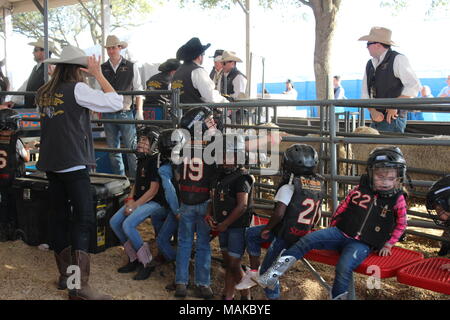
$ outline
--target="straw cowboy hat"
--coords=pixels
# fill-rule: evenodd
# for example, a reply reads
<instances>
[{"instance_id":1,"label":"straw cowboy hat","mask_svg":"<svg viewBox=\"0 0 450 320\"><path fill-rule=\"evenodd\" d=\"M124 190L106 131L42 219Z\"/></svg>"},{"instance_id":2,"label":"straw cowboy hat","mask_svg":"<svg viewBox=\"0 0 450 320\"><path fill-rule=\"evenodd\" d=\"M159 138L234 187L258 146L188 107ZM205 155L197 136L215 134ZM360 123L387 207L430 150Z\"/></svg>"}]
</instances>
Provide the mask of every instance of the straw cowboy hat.
<instances>
[{"instance_id":1,"label":"straw cowboy hat","mask_svg":"<svg viewBox=\"0 0 450 320\"><path fill-rule=\"evenodd\" d=\"M80 65L84 67L87 67L88 63L88 56L86 56L85 52L82 50L76 47L69 45L63 48L59 59L53 58L48 59L44 60L44 63L55 64L71 64Z\"/></svg>"},{"instance_id":2,"label":"straw cowboy hat","mask_svg":"<svg viewBox=\"0 0 450 320\"><path fill-rule=\"evenodd\" d=\"M120 41L118 37L114 35L109 35L106 40L105 48L117 46L119 46L123 49L127 48L128 44L128 43L124 41Z\"/></svg>"},{"instance_id":3,"label":"straw cowboy hat","mask_svg":"<svg viewBox=\"0 0 450 320\"><path fill-rule=\"evenodd\" d=\"M44 38L39 38L37 41L28 43L28 45L34 46L35 47L44 48L45 46L44 42ZM48 45L49 51L56 55L59 55L59 52L56 47L54 43L54 42L49 40L48 43Z\"/></svg>"},{"instance_id":4,"label":"straw cowboy hat","mask_svg":"<svg viewBox=\"0 0 450 320\"><path fill-rule=\"evenodd\" d=\"M179 60L187 61L191 61L202 54L209 48L211 44L209 43L205 45L202 45L199 39L195 37L190 39L187 43L180 47L177 52L176 57Z\"/></svg>"},{"instance_id":5,"label":"straw cowboy hat","mask_svg":"<svg viewBox=\"0 0 450 320\"><path fill-rule=\"evenodd\" d=\"M361 37L357 40L360 41L377 42L382 43L388 45L396 46L395 41L394 43L391 39L392 31L386 28L382 27L372 27L369 34Z\"/></svg>"},{"instance_id":6,"label":"straw cowboy hat","mask_svg":"<svg viewBox=\"0 0 450 320\"><path fill-rule=\"evenodd\" d=\"M235 52L231 51L224 51L222 55L222 62L233 61L238 62L242 62L242 60L238 57L237 57Z\"/></svg>"},{"instance_id":7,"label":"straw cowboy hat","mask_svg":"<svg viewBox=\"0 0 450 320\"><path fill-rule=\"evenodd\" d=\"M168 72L172 71L177 70L180 65L180 61L176 59L168 59L158 67L158 71L164 72Z\"/></svg>"}]
</instances>

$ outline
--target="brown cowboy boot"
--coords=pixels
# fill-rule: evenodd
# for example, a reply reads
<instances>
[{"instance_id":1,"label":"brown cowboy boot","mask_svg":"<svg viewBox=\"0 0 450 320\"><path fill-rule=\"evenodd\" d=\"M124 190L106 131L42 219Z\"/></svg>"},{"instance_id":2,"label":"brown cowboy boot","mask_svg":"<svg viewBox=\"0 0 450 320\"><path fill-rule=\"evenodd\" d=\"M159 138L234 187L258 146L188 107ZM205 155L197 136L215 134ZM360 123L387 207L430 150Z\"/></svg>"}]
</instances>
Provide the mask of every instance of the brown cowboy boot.
<instances>
[{"instance_id":1,"label":"brown cowboy boot","mask_svg":"<svg viewBox=\"0 0 450 320\"><path fill-rule=\"evenodd\" d=\"M71 264L71 248L70 246L64 249L58 254L55 251L54 254L58 270L60 275L57 283L57 287L59 290L63 290L67 289L67 279L71 275L67 274L67 269Z\"/></svg>"},{"instance_id":2,"label":"brown cowboy boot","mask_svg":"<svg viewBox=\"0 0 450 320\"><path fill-rule=\"evenodd\" d=\"M76 250L72 252L72 263L80 268L80 277L81 275L80 284L80 289L75 289L69 290L69 300L112 300L112 296L101 294L99 293L89 286L90 262L90 257L88 253L80 250Z\"/></svg>"}]
</instances>

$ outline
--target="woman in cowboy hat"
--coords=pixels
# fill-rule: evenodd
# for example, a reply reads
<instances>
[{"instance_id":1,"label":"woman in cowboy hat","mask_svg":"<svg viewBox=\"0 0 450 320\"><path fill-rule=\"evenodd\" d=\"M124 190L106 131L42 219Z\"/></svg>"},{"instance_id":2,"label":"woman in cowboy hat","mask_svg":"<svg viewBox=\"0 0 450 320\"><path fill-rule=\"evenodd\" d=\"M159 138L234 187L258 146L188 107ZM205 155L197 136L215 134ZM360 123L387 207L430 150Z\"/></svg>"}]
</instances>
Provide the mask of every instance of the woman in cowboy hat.
<instances>
[{"instance_id":1,"label":"woman in cowboy hat","mask_svg":"<svg viewBox=\"0 0 450 320\"><path fill-rule=\"evenodd\" d=\"M95 236L95 215L92 204L92 198L90 184L89 167L95 167L95 161L89 112L114 112L122 109L123 97L118 95L103 75L100 68L100 62L95 56L89 57L78 47L68 46L63 49L60 59L48 59L43 62L56 65L51 79L37 91L36 104L39 109L41 121L40 155L37 168L46 173L49 181L49 191L51 204L56 214L53 232L55 258L60 275L58 285L59 290L69 288L69 299L95 300L110 299L110 297L97 292L88 285L90 265L88 250L91 239ZM67 269L71 265L77 265L80 269L80 286L69 287ZM84 81L84 71L95 77L103 91L91 89Z\"/></svg>"}]
</instances>

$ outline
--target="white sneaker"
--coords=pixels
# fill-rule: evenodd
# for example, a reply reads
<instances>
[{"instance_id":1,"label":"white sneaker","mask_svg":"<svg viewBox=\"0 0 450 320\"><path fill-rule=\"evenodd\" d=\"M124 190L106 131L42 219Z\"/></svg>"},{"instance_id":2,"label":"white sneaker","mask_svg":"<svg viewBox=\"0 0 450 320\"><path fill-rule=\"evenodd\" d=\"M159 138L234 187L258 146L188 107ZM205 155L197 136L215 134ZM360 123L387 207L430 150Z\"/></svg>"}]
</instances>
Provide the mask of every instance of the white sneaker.
<instances>
[{"instance_id":1,"label":"white sneaker","mask_svg":"<svg viewBox=\"0 0 450 320\"><path fill-rule=\"evenodd\" d=\"M235 289L240 290L251 289L249 288L256 286L258 283L255 281L258 279L259 275L258 276L258 271L247 270L241 281L235 287Z\"/></svg>"}]
</instances>

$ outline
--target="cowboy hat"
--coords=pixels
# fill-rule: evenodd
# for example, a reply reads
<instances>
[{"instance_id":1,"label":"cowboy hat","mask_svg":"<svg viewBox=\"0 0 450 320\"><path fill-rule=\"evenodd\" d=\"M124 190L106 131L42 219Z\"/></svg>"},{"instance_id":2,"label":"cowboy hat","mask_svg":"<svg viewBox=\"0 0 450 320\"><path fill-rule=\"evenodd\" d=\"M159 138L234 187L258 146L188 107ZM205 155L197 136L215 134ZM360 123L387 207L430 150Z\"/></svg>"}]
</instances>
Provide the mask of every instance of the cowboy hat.
<instances>
[{"instance_id":1,"label":"cowboy hat","mask_svg":"<svg viewBox=\"0 0 450 320\"><path fill-rule=\"evenodd\" d=\"M39 38L37 41L28 43L28 45L34 46L35 47L44 48L45 46L44 42L44 38ZM48 45L49 51L56 55L59 55L59 52L56 47L54 43L54 42L49 40L48 43Z\"/></svg>"},{"instance_id":2,"label":"cowboy hat","mask_svg":"<svg viewBox=\"0 0 450 320\"><path fill-rule=\"evenodd\" d=\"M238 57L237 57L235 52L231 51L224 51L222 55L222 59L221 60L222 62L233 61L238 62L242 62L242 60Z\"/></svg>"},{"instance_id":3,"label":"cowboy hat","mask_svg":"<svg viewBox=\"0 0 450 320\"><path fill-rule=\"evenodd\" d=\"M224 51L225 50L218 49L216 50L215 51L213 56L210 56L210 58L215 58L219 56L223 56L222 55Z\"/></svg>"},{"instance_id":4,"label":"cowboy hat","mask_svg":"<svg viewBox=\"0 0 450 320\"><path fill-rule=\"evenodd\" d=\"M71 64L80 65L84 67L87 67L88 63L88 56L86 56L85 52L82 50L76 47L69 45L63 48L59 59L53 58L48 59L44 60L44 63L55 64Z\"/></svg>"},{"instance_id":5,"label":"cowboy hat","mask_svg":"<svg viewBox=\"0 0 450 320\"><path fill-rule=\"evenodd\" d=\"M176 57L179 60L187 61L191 61L193 60L204 52L209 48L211 44L209 43L205 45L202 45L199 39L195 37L190 39L187 43L180 47L177 52Z\"/></svg>"},{"instance_id":6,"label":"cowboy hat","mask_svg":"<svg viewBox=\"0 0 450 320\"><path fill-rule=\"evenodd\" d=\"M128 44L128 43L124 41L120 41L118 37L114 35L109 35L106 40L106 44L103 46L106 48L110 47L119 46L123 49L127 48Z\"/></svg>"},{"instance_id":7,"label":"cowboy hat","mask_svg":"<svg viewBox=\"0 0 450 320\"><path fill-rule=\"evenodd\" d=\"M394 43L391 39L392 31L386 28L382 27L372 27L369 34L361 37L357 40L359 41L378 42L383 44L396 46L395 41Z\"/></svg>"},{"instance_id":8,"label":"cowboy hat","mask_svg":"<svg viewBox=\"0 0 450 320\"><path fill-rule=\"evenodd\" d=\"M162 72L168 72L172 71L177 70L180 65L180 64L179 60L175 59L168 59L158 67L158 70Z\"/></svg>"}]
</instances>

